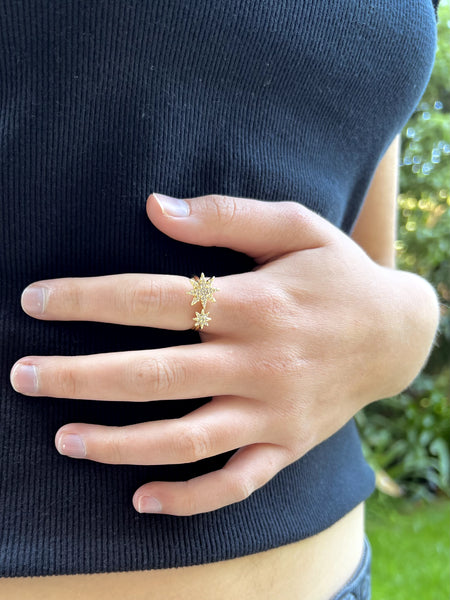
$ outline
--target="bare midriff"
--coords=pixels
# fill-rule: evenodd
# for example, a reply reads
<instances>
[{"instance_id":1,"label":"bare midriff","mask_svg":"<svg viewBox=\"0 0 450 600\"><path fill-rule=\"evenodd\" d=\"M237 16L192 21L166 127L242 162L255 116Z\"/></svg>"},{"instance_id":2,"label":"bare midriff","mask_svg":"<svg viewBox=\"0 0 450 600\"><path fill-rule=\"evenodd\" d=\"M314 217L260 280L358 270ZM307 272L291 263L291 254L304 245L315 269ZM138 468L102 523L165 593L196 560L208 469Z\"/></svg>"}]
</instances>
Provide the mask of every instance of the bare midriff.
<instances>
[{"instance_id":1,"label":"bare midriff","mask_svg":"<svg viewBox=\"0 0 450 600\"><path fill-rule=\"evenodd\" d=\"M291 544L263 552L224 561L195 566L161 570L11 578L0 578L0 598L7 600L128 600L227 600L238 598L245 600L329 600L353 575L362 557L364 541L364 503L362 503L330 527L316 535Z\"/></svg>"}]
</instances>

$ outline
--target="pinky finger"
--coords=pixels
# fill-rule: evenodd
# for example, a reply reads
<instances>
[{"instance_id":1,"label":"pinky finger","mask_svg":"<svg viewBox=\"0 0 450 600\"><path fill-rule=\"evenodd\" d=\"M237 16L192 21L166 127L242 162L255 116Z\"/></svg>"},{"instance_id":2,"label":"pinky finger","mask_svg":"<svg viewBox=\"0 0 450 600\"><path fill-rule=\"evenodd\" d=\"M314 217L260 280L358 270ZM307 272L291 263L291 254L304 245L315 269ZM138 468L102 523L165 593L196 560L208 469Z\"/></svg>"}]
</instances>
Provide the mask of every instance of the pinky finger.
<instances>
[{"instance_id":1,"label":"pinky finger","mask_svg":"<svg viewBox=\"0 0 450 600\"><path fill-rule=\"evenodd\" d=\"M133 497L133 504L138 512L156 512L180 516L187 516L212 511L248 498L255 490L263 486L290 462L286 448L273 444L259 443L243 447L234 454L222 469L182 482L169 482L157 481L146 484L137 490Z\"/></svg>"}]
</instances>

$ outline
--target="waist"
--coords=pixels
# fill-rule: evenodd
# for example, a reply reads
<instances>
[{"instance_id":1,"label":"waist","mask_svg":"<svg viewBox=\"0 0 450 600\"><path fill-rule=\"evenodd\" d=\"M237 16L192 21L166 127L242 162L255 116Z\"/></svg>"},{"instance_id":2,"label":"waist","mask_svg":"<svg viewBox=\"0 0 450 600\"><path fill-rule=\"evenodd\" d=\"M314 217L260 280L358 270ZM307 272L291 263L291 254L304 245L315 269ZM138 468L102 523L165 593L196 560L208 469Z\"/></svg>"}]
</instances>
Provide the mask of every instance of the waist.
<instances>
[{"instance_id":1,"label":"waist","mask_svg":"<svg viewBox=\"0 0 450 600\"><path fill-rule=\"evenodd\" d=\"M234 596L248 600L297 600L302 597L311 600L328 600L342 587L355 571L362 556L364 543L364 502L360 504L328 528L315 535L294 543L251 555L223 561L187 567L146 571L140 571L36 577L0 578L0 597L10 600L54 600L63 597L67 600L124 600L153 599L176 600L182 595L184 600L197 600L201 599L228 600Z\"/></svg>"}]
</instances>

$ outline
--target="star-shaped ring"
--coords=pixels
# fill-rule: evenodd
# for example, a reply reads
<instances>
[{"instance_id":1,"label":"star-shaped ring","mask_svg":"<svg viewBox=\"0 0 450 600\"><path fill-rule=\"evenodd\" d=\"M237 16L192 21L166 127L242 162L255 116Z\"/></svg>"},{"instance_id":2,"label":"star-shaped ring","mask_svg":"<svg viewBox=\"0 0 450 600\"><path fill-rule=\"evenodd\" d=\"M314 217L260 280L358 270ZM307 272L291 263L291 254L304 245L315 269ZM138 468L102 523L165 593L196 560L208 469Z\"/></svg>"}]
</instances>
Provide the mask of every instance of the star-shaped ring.
<instances>
[{"instance_id":1,"label":"star-shaped ring","mask_svg":"<svg viewBox=\"0 0 450 600\"><path fill-rule=\"evenodd\" d=\"M194 329L202 329L206 324L208 327L208 321L210 321L209 313L205 313L204 310L208 301L215 302L214 293L221 290L212 286L215 276L214 276L207 279L202 271L200 278L196 276L190 279L190 281L194 287L185 293L189 294L193 296L191 306L201 301L202 309L201 313L196 312L196 317L192 318L195 322Z\"/></svg>"}]
</instances>

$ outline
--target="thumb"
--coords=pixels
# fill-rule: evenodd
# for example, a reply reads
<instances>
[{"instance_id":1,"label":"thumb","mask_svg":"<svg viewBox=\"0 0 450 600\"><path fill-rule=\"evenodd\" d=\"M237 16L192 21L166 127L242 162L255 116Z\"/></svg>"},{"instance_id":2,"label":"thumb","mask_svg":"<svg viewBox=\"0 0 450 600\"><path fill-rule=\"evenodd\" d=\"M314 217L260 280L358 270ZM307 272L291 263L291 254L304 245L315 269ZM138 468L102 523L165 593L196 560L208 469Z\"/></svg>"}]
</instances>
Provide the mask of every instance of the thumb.
<instances>
[{"instance_id":1,"label":"thumb","mask_svg":"<svg viewBox=\"0 0 450 600\"><path fill-rule=\"evenodd\" d=\"M152 193L147 200L147 213L153 224L164 233L177 240L196 245L226 247L247 254L260 263L290 252L320 247L331 242L335 231L340 231L326 220L303 205L293 201L280 201L274 202L213 194L185 199L175 199L159 193Z\"/></svg>"}]
</instances>

